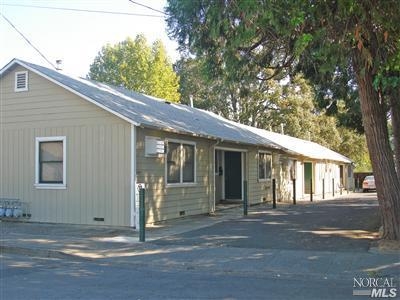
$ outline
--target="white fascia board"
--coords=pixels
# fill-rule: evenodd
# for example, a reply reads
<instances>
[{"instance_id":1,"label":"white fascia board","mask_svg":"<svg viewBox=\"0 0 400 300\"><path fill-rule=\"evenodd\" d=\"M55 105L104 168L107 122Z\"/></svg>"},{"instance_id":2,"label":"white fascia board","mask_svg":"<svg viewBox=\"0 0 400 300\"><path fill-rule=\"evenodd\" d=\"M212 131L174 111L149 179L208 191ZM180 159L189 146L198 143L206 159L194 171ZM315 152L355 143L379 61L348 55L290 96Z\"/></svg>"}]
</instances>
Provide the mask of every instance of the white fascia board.
<instances>
[{"instance_id":1,"label":"white fascia board","mask_svg":"<svg viewBox=\"0 0 400 300\"><path fill-rule=\"evenodd\" d=\"M13 59L3 67L0 71L0 76L11 68L14 64L18 62L17 59L13 58L15 59Z\"/></svg>"},{"instance_id":2,"label":"white fascia board","mask_svg":"<svg viewBox=\"0 0 400 300\"><path fill-rule=\"evenodd\" d=\"M137 231L138 229L138 225L137 227L138 221L137 219L138 215L137 211L140 207L136 207L136 203L138 203L138 199L136 199L136 184L137 180L136 175L136 138L137 134L136 127L132 124L131 123L130 146L130 158L131 162L130 169L130 220L130 226L135 227Z\"/></svg>"}]
</instances>

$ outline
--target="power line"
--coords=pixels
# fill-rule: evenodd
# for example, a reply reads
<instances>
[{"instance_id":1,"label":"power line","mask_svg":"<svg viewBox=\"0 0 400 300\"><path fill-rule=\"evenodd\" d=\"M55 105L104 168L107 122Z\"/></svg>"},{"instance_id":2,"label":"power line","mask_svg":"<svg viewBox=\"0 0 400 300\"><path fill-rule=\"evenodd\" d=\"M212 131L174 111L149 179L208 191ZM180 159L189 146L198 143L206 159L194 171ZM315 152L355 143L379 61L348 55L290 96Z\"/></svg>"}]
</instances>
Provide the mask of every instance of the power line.
<instances>
[{"instance_id":1,"label":"power line","mask_svg":"<svg viewBox=\"0 0 400 300\"><path fill-rule=\"evenodd\" d=\"M128 0L132 3L146 8L152 10L163 14L165 15L167 14L163 11L158 10L149 6L142 4L132 0Z\"/></svg>"},{"instance_id":2,"label":"power line","mask_svg":"<svg viewBox=\"0 0 400 300\"><path fill-rule=\"evenodd\" d=\"M55 10L70 11L80 12L95 13L109 14L118 15L126 15L133 16L148 17L163 18L163 16L147 14L132 13L124 12L110 11L98 10L80 9L72 8L60 7L40 6L33 5L13 4L4 4L4 3L1 5L5 6L24 7L28 8L47 9ZM155 10L155 11L160 12L164 14L163 12Z\"/></svg>"},{"instance_id":3,"label":"power line","mask_svg":"<svg viewBox=\"0 0 400 300\"><path fill-rule=\"evenodd\" d=\"M0 15L9 23L12 28L20 34L23 38L35 51L39 53L41 57L45 59L45 61L49 63L53 68L57 70L57 67L41 52L38 48L34 46L31 42L22 32L18 30L14 24L0 12Z\"/></svg>"}]
</instances>

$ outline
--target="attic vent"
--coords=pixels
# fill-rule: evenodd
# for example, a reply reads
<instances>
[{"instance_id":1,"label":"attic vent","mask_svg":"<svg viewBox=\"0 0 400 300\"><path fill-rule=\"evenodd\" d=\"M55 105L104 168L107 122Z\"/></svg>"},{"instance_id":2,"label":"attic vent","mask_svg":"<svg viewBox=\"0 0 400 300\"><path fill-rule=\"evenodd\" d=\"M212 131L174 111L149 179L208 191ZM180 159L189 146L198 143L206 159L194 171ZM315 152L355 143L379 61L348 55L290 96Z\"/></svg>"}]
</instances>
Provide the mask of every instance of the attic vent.
<instances>
[{"instance_id":1,"label":"attic vent","mask_svg":"<svg viewBox=\"0 0 400 300\"><path fill-rule=\"evenodd\" d=\"M26 91L28 90L28 73L27 71L24 71L20 72L16 72L15 75L15 92Z\"/></svg>"}]
</instances>

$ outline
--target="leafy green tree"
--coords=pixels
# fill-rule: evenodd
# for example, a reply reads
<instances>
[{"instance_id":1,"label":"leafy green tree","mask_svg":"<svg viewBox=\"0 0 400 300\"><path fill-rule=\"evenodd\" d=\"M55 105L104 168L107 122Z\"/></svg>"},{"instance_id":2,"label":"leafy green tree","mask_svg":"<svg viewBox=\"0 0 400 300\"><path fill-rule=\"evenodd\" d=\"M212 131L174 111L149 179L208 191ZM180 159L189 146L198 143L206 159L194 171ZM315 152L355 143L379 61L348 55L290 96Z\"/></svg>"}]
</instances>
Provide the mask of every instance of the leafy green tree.
<instances>
[{"instance_id":1,"label":"leafy green tree","mask_svg":"<svg viewBox=\"0 0 400 300\"><path fill-rule=\"evenodd\" d=\"M356 130L360 133L364 133L360 104L357 85L355 81L355 75L352 66L348 57L342 59L341 63L334 66L331 65L332 62L329 56L323 52L319 53L317 49L323 48L323 45L315 45L311 48L306 48L301 60L298 60L293 71L294 73L299 72L303 73L306 78L310 80L314 88L316 96L316 102L318 107L326 110L327 115L338 117L339 126L344 126ZM316 42L325 43L323 39ZM344 105L344 110L339 110L339 105L342 109Z\"/></svg>"},{"instance_id":2,"label":"leafy green tree","mask_svg":"<svg viewBox=\"0 0 400 300\"><path fill-rule=\"evenodd\" d=\"M178 102L180 96L178 91L179 87L179 79L177 75L172 68L172 64L169 59L167 55L166 50L164 46L160 40L158 40L153 43L152 48L152 56L149 68L149 82L151 83L149 86L149 94L158 97L176 102Z\"/></svg>"},{"instance_id":3,"label":"leafy green tree","mask_svg":"<svg viewBox=\"0 0 400 300\"><path fill-rule=\"evenodd\" d=\"M392 87L382 84L390 79L393 73L398 74L400 37L400 7L397 0L381 1L369 0L304 1L300 0L264 1L220 1L204 0L192 1L168 0L167 20L171 35L179 42L180 48L205 60L211 76L223 76L230 81L242 81L244 77L252 76L265 81L271 78L263 70L268 69L272 71L272 77L284 71L289 72L304 60L315 62L314 67L321 76L328 73L334 74L338 70L350 70L357 88L366 139L375 176L384 232L383 237L389 239L400 239L400 177L396 170L393 152L390 146L387 117L388 105L390 106L394 131L393 137L395 146L399 141L399 109L398 94L399 83L395 82ZM390 92L394 92L396 96L390 98ZM398 158L400 151L395 149Z\"/></svg>"},{"instance_id":4,"label":"leafy green tree","mask_svg":"<svg viewBox=\"0 0 400 300\"><path fill-rule=\"evenodd\" d=\"M365 135L361 135L354 130L342 127L338 127L338 131L340 138L340 143L333 145L332 149L341 153L352 159L355 165L355 172L370 172L372 169L371 163L368 152Z\"/></svg>"},{"instance_id":5,"label":"leafy green tree","mask_svg":"<svg viewBox=\"0 0 400 300\"><path fill-rule=\"evenodd\" d=\"M229 111L226 106L226 102L220 101L226 92L221 91L225 88L218 79L208 81L208 78L204 72L202 61L192 58L182 58L175 63L175 69L179 77L179 92L181 96L180 102L189 105L191 100L192 100L195 107L208 110L215 112L219 112L223 117L229 115Z\"/></svg>"},{"instance_id":6,"label":"leafy green tree","mask_svg":"<svg viewBox=\"0 0 400 300\"><path fill-rule=\"evenodd\" d=\"M268 125L275 131L280 131L279 128L282 127L284 133L299 138L312 140L317 142L321 140L319 137L320 133L317 124L320 121L314 103L315 94L312 88L302 75L296 75L284 84L275 80L270 80L265 84L272 85L273 93L270 93L270 97L268 99L268 108L265 114L267 115L270 120ZM332 128L337 127L334 122Z\"/></svg>"},{"instance_id":7,"label":"leafy green tree","mask_svg":"<svg viewBox=\"0 0 400 300\"><path fill-rule=\"evenodd\" d=\"M144 35L137 35L133 41L130 37L115 45L108 44L103 47L94 60L90 67L88 78L98 81L124 87L131 90L176 102L179 101L179 94L178 90L179 84L179 80L168 57L164 46L161 41L155 41L152 46L149 46Z\"/></svg>"},{"instance_id":8,"label":"leafy green tree","mask_svg":"<svg viewBox=\"0 0 400 300\"><path fill-rule=\"evenodd\" d=\"M371 170L365 140L361 135L349 129L343 128L337 128L337 119L325 115L323 110L317 108L314 103L315 97L314 90L307 80L300 74L289 78L283 82L278 80L260 81L256 79L255 83L244 86L242 82L232 89L232 83L228 86L223 83L221 79L208 81L204 67L199 59L190 58L190 59L183 58L177 62L176 68L180 78L181 103L189 104L192 97L195 107L212 111L218 114L245 124L287 134L295 137L312 140L342 153L354 161L358 170ZM238 91L235 96L237 100L236 116L231 102L233 90ZM341 103L340 111L345 109Z\"/></svg>"},{"instance_id":9,"label":"leafy green tree","mask_svg":"<svg viewBox=\"0 0 400 300\"><path fill-rule=\"evenodd\" d=\"M258 115L265 110L265 98L262 94L264 88L255 81L244 81L240 82L226 81L222 76L213 78L209 78L207 74L207 69L202 60L191 58L183 58L175 65L180 78L180 83L181 103L189 104L192 98L195 107L212 111L227 118L246 124L255 125L254 123Z\"/></svg>"}]
</instances>

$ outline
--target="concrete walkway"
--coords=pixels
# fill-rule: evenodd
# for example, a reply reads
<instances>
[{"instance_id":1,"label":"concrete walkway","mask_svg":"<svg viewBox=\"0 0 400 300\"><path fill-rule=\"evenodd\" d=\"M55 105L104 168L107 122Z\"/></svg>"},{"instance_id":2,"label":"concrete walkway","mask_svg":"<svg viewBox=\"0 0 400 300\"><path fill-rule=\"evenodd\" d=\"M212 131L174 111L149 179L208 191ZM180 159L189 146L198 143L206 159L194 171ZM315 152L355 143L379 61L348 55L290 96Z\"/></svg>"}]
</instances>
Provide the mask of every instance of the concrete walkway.
<instances>
[{"instance_id":1,"label":"concrete walkway","mask_svg":"<svg viewBox=\"0 0 400 300\"><path fill-rule=\"evenodd\" d=\"M207 215L191 216L179 219L171 220L152 225L146 226L146 243L139 242L139 232L131 228L119 227L93 226L62 224L40 223L12 221L0 221L0 249L1 253L12 253L35 256L40 256L58 258L72 257L80 258L98 258L108 256L107 253L129 249L142 249L148 247L148 242L202 228L210 226L228 220L232 220L241 218L243 214L243 209L237 206L232 208L220 210L213 215ZM256 212L258 207L252 207L249 211Z\"/></svg>"}]
</instances>

